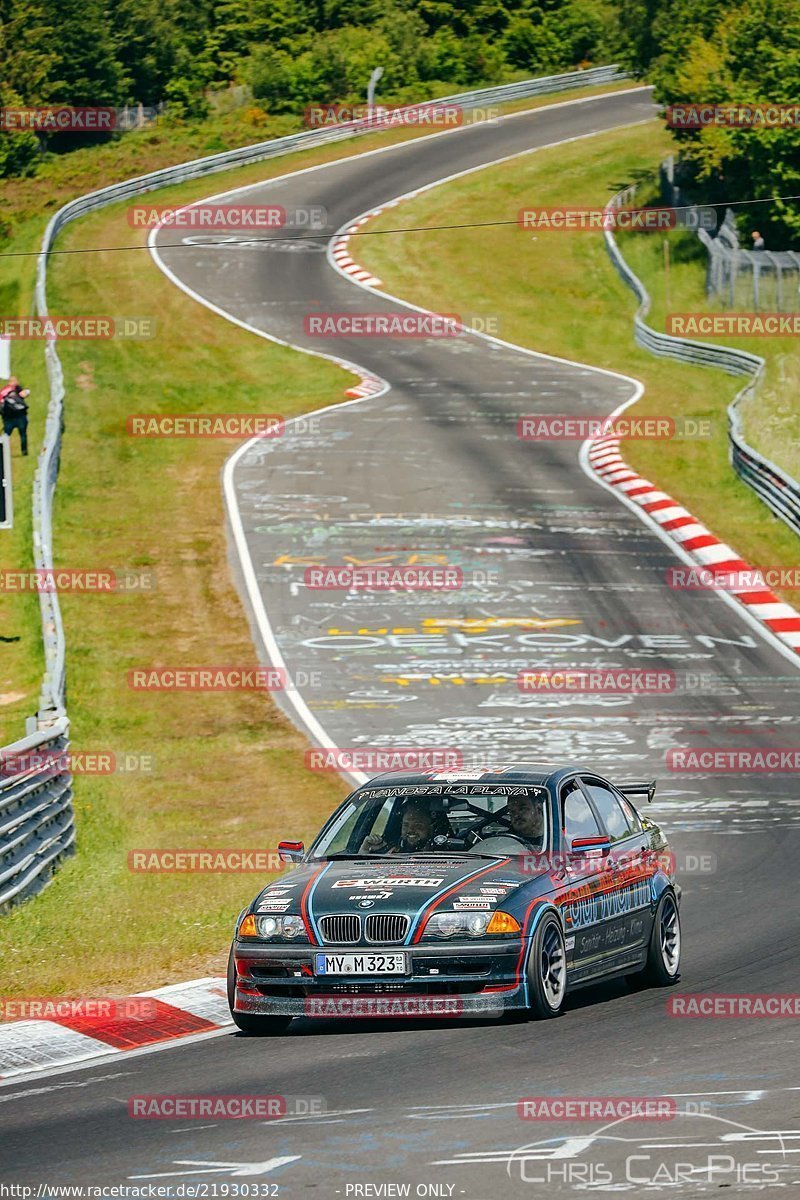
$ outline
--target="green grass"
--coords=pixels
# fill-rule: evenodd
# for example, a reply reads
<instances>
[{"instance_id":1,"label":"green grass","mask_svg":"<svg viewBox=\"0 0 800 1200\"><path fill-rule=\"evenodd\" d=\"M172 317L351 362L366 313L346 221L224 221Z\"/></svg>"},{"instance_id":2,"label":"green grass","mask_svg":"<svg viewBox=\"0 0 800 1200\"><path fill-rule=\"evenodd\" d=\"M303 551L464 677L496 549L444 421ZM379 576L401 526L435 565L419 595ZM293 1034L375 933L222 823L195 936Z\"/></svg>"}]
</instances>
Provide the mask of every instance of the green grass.
<instances>
[{"instance_id":1,"label":"green grass","mask_svg":"<svg viewBox=\"0 0 800 1200\"><path fill-rule=\"evenodd\" d=\"M233 918L264 880L252 875L136 875L127 870L127 851L139 848L273 848L281 836L309 837L347 790L338 776L311 774L303 764L304 739L265 696L243 693L135 693L126 688L126 670L147 665L252 664L255 657L248 624L229 574L219 471L234 442L131 440L124 431L127 414L144 411L211 413L221 408L217 379L226 379L227 410L239 413L280 412L289 416L339 400L354 378L335 366L262 340L217 318L171 285L149 260L142 233L128 228L123 204L78 221L65 230L58 249L93 251L50 259L50 312L157 315L157 335L152 341L60 343L67 385L66 427L54 522L57 566L135 568L155 572L158 589L145 595L61 595L68 649L68 698L74 749L153 755L154 773L75 778L78 851L41 895L0 920L4 994L113 994L223 970ZM0 596L0 631L21 638L3 649L4 741L16 736L35 701L41 667L37 598ZM158 193L158 203L183 202L399 139L397 133L381 134L230 172ZM16 458L18 528L0 544L0 567L30 565L30 475L35 459ZM14 369L32 386L32 446L37 447L47 392L41 345L21 343L14 348ZM6 259L2 295L21 312L29 312L33 259ZM26 252L37 245L42 221L19 226L12 248ZM121 244L137 248L128 253L97 249Z\"/></svg>"},{"instance_id":2,"label":"green grass","mask_svg":"<svg viewBox=\"0 0 800 1200\"><path fill-rule=\"evenodd\" d=\"M629 463L683 503L718 535L757 567L796 566L799 540L736 476L728 464L726 407L743 382L720 372L657 359L634 345L632 318L637 301L613 269L600 233L524 232L513 223L521 206L599 207L621 187L653 171L673 147L665 129L655 122L528 155L432 189L372 222L350 242L352 256L384 281L385 291L438 311L493 315L500 323L500 336L510 342L631 375L643 381L646 390L636 409L638 414L709 420L713 435L709 440L627 441L622 450ZM668 235L671 247L670 306L673 311L703 308L704 265L698 240L678 231ZM629 234L621 241L629 262L654 294L653 324L664 326L663 235ZM776 372L798 361L789 344L756 337L739 343L769 358L768 388L777 388ZM498 221L495 226L418 231L419 226L463 225ZM414 227L414 232L372 237L377 230ZM800 592L783 592L789 602L800 605ZM797 405L783 390L781 403Z\"/></svg>"}]
</instances>

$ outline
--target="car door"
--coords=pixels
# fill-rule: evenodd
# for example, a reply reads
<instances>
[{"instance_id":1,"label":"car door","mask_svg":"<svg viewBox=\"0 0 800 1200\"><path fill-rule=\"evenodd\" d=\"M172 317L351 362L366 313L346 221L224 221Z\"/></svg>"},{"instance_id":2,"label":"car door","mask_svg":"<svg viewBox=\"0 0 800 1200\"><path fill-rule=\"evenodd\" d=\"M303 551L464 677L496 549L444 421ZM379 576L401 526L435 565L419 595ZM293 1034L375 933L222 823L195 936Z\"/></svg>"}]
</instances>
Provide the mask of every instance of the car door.
<instances>
[{"instance_id":1,"label":"car door","mask_svg":"<svg viewBox=\"0 0 800 1200\"><path fill-rule=\"evenodd\" d=\"M559 796L562 853L558 857L556 874L559 884L555 900L563 913L567 960L570 982L576 984L602 971L602 952L598 942L594 912L603 886L605 849L596 845L604 835L596 814L584 793L576 776L561 785ZM596 847L580 845L592 838ZM577 841L577 848L571 849Z\"/></svg>"},{"instance_id":2,"label":"car door","mask_svg":"<svg viewBox=\"0 0 800 1200\"><path fill-rule=\"evenodd\" d=\"M627 966L638 966L646 952L652 925L651 900L651 881L653 870L647 851L648 842L635 810L608 782L595 776L583 775L581 779L582 788L602 828L609 838L609 850L605 856L602 881L602 899L598 905L600 941L608 970L620 970Z\"/></svg>"}]
</instances>

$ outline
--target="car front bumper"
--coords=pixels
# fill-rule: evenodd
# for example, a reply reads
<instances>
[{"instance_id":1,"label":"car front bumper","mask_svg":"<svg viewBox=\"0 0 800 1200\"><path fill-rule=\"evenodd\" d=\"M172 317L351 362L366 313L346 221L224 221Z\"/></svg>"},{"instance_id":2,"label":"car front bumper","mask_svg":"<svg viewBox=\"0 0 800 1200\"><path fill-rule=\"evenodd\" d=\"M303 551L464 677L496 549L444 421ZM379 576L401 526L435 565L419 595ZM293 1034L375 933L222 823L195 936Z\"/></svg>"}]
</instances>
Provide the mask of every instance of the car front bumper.
<instances>
[{"instance_id":1,"label":"car front bumper","mask_svg":"<svg viewBox=\"0 0 800 1200\"><path fill-rule=\"evenodd\" d=\"M325 1017L442 1017L475 1016L496 1017L507 1011L528 1006L524 973L529 940L508 938L491 943L465 942L442 945L427 942L408 947L314 946L269 945L237 941L233 947L236 966L235 1012L254 1014ZM315 976L314 957L317 953L394 953L402 949L410 956L410 973L402 976Z\"/></svg>"}]
</instances>

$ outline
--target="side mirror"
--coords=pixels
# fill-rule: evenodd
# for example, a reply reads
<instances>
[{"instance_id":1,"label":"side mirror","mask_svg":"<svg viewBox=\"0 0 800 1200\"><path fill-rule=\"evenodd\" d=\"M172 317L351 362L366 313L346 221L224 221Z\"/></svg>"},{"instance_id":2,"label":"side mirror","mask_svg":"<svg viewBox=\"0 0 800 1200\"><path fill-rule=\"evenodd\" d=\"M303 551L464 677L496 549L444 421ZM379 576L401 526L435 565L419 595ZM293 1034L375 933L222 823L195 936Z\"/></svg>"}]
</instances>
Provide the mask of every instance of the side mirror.
<instances>
[{"instance_id":1,"label":"side mirror","mask_svg":"<svg viewBox=\"0 0 800 1200\"><path fill-rule=\"evenodd\" d=\"M295 841L280 841L277 848L279 856L282 862L287 863L297 863L301 862L304 854L304 843Z\"/></svg>"},{"instance_id":2,"label":"side mirror","mask_svg":"<svg viewBox=\"0 0 800 1200\"><path fill-rule=\"evenodd\" d=\"M610 849L610 838L606 835L597 834L592 836L574 838L570 845L570 853L586 857L600 857Z\"/></svg>"}]
</instances>

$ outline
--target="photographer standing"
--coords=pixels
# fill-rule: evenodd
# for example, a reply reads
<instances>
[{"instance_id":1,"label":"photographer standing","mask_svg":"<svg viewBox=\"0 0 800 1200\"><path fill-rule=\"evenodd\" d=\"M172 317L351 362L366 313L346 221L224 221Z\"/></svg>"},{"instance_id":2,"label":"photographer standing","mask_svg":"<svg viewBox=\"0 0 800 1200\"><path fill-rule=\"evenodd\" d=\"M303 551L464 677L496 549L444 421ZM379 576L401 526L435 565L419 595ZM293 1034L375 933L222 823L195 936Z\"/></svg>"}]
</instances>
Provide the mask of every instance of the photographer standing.
<instances>
[{"instance_id":1,"label":"photographer standing","mask_svg":"<svg viewBox=\"0 0 800 1200\"><path fill-rule=\"evenodd\" d=\"M10 437L15 429L19 431L22 455L26 457L28 453L27 440L28 406L25 402L30 393L28 389L22 388L17 378L12 376L0 391L0 415L2 416L3 432Z\"/></svg>"}]
</instances>

